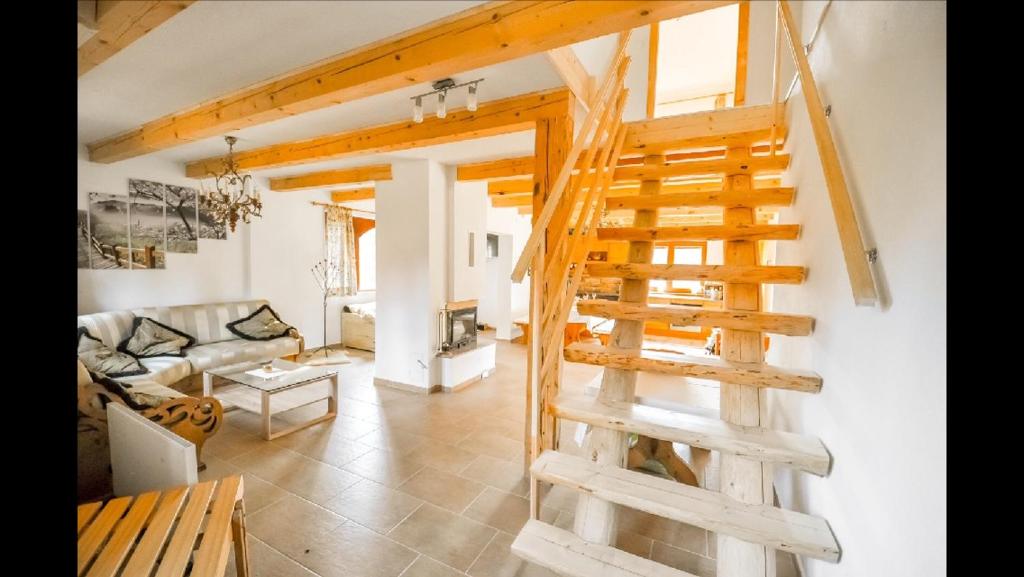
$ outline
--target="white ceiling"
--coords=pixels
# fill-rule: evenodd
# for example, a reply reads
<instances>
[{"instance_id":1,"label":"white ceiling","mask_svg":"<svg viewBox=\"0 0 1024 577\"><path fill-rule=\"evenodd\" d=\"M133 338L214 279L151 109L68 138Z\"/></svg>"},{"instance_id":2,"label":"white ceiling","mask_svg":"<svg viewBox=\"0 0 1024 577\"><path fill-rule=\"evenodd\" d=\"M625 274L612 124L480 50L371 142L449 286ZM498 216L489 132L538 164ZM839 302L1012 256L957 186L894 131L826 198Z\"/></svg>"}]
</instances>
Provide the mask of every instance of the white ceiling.
<instances>
[{"instance_id":1,"label":"white ceiling","mask_svg":"<svg viewBox=\"0 0 1024 577\"><path fill-rule=\"evenodd\" d=\"M130 130L149 121L441 18L483 2L477 1L230 1L200 0L83 76L78 81L78 139L83 144ZM238 151L408 119L413 105L409 97L432 89L425 83L236 131ZM262 178L367 164L402 158L427 158L451 164L533 154L533 131L470 141L257 172ZM478 90L481 102L557 87L564 84L543 53L456 75L456 82L485 77ZM646 73L647 32L645 27L636 31L629 50L633 57L628 83L632 90L627 118L642 116ZM180 163L223 154L227 150L222 135L158 152L151 155ZM580 59L591 74L602 75L614 46L614 35L576 44ZM464 107L465 89L449 94L449 108ZM425 114L433 114L435 99L425 101Z\"/></svg>"}]
</instances>

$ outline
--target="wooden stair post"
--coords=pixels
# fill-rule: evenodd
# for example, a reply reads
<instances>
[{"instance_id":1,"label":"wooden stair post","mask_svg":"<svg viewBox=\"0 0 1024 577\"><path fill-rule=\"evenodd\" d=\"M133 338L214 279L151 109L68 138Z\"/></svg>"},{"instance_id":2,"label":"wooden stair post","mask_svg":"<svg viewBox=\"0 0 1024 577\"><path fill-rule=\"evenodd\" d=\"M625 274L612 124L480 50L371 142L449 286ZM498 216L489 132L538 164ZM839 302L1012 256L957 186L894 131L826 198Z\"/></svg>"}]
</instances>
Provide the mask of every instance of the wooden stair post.
<instances>
[{"instance_id":1,"label":"wooden stair post","mask_svg":"<svg viewBox=\"0 0 1024 577\"><path fill-rule=\"evenodd\" d=\"M720 492L742 502L754 504L773 504L771 465L726 453L721 453ZM717 574L732 577L773 577L775 573L775 549L719 533L717 537ZM763 426L765 389L753 386L721 382L720 387L720 416L723 421L742 426ZM763 333L756 331L722 328L721 358L730 361L760 363L764 362ZM725 307L730 310L743 311L761 311L761 289L758 283L727 282L724 286ZM756 241L742 240L726 240L724 244L724 265L757 266L758 262ZM723 209L723 221L725 226L755 224L755 208L740 206L728 206ZM752 178L746 174L727 174L724 180L725 192L750 192ZM750 158L750 151L747 147L727 149L727 159L744 160Z\"/></svg>"},{"instance_id":2,"label":"wooden stair post","mask_svg":"<svg viewBox=\"0 0 1024 577\"><path fill-rule=\"evenodd\" d=\"M617 533L615 504L582 493L578 501L574 524L574 532L586 541L606 545L614 545ZM628 453L628 433L597 427L592 427L584 442L584 454L591 461L599 464L625 467ZM601 387L598 398L603 400L633 402L637 375L635 369L619 369L606 367L603 372ZM610 336L609 348L638 350L642 347L644 320L616 320ZM649 289L649 279L628 279L623 281L619 296L620 302L646 303ZM629 241L628 263L650 263L653 252L653 243L649 241ZM641 227L657 226L658 209L637 209L634 214L634 226ZM659 195L662 185L660 177L641 181L639 196ZM655 169L664 164L664 155L649 155L644 158L645 167Z\"/></svg>"}]
</instances>

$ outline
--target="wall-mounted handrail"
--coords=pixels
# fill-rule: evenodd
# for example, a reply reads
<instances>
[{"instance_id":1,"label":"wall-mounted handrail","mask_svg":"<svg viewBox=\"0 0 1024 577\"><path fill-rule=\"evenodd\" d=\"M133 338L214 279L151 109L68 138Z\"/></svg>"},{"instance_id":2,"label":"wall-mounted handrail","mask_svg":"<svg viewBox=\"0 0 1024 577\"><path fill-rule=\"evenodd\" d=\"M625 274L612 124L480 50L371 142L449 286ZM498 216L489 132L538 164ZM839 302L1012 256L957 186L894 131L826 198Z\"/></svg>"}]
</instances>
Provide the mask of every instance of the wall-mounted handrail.
<instances>
[{"instance_id":1,"label":"wall-mounted handrail","mask_svg":"<svg viewBox=\"0 0 1024 577\"><path fill-rule=\"evenodd\" d=\"M805 55L809 56L814 47L814 43L823 24L825 17L828 13L833 0L828 0L819 16L816 26L808 42L803 47ZM788 101L799 79L799 74L795 72L790 83L783 101Z\"/></svg>"},{"instance_id":2,"label":"wall-mounted handrail","mask_svg":"<svg viewBox=\"0 0 1024 577\"><path fill-rule=\"evenodd\" d=\"M859 306L874 306L878 300L877 294L856 216L836 148L816 84L805 53L799 42L798 34L788 0L778 0L778 10L802 84L807 108L826 182L855 303Z\"/></svg>"}]
</instances>

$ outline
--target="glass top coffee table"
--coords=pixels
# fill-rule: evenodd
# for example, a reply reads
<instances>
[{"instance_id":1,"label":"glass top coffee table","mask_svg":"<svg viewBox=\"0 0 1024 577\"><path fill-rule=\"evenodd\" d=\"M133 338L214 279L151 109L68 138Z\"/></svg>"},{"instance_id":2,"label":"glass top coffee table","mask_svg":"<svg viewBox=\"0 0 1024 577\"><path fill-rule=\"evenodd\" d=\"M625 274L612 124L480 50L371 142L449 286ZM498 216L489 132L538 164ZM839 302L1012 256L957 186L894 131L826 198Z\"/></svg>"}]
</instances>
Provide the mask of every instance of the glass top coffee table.
<instances>
[{"instance_id":1,"label":"glass top coffee table","mask_svg":"<svg viewBox=\"0 0 1024 577\"><path fill-rule=\"evenodd\" d=\"M212 396L244 410L261 415L263 437L267 440L272 440L320 422L334 418L337 414L339 371L336 367L304 365L280 359L269 361L241 363L207 370L203 374L204 396ZM271 431L271 415L288 411L327 399L327 413L310 420L275 432ZM330 380L328 395L310 400L299 395L287 395L293 398L284 399L285 395L281 396L271 411L271 398L276 395L325 381ZM225 392L217 395L213 395L213 377L219 377L249 390ZM269 363L274 371L268 372L262 368ZM259 401L253 398L252 391L259 392Z\"/></svg>"}]
</instances>

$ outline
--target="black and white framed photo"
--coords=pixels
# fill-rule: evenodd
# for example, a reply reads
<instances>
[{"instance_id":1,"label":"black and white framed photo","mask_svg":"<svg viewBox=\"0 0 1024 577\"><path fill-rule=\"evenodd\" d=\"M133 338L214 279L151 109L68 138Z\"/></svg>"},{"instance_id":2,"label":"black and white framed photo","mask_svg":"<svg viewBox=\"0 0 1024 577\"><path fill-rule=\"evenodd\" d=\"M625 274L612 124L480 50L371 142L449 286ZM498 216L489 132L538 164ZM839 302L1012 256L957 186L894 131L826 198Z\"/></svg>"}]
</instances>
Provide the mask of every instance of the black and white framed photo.
<instances>
[{"instance_id":1,"label":"black and white framed photo","mask_svg":"<svg viewBox=\"0 0 1024 577\"><path fill-rule=\"evenodd\" d=\"M89 194L89 225L94 251L91 258L92 269L129 268L128 200L128 196L94 192Z\"/></svg>"},{"instance_id":2,"label":"black and white framed photo","mask_svg":"<svg viewBox=\"0 0 1024 577\"><path fill-rule=\"evenodd\" d=\"M165 269L166 237L165 198L166 186L160 183L145 180L129 179L129 229L132 251L132 269Z\"/></svg>"},{"instance_id":3,"label":"black and white framed photo","mask_svg":"<svg viewBox=\"0 0 1024 577\"><path fill-rule=\"evenodd\" d=\"M225 224L216 222L211 212L199 206L199 238L206 239L215 239L222 240L227 239L227 228Z\"/></svg>"},{"instance_id":4,"label":"black and white framed photo","mask_svg":"<svg viewBox=\"0 0 1024 577\"><path fill-rule=\"evenodd\" d=\"M197 253L198 247L198 193L196 189L172 185L164 185L166 188L167 252L174 253Z\"/></svg>"},{"instance_id":5,"label":"black and white framed photo","mask_svg":"<svg viewBox=\"0 0 1024 577\"><path fill-rule=\"evenodd\" d=\"M91 268L90 262L91 242L88 224L88 210L77 209L77 223L78 269L87 269Z\"/></svg>"}]
</instances>

